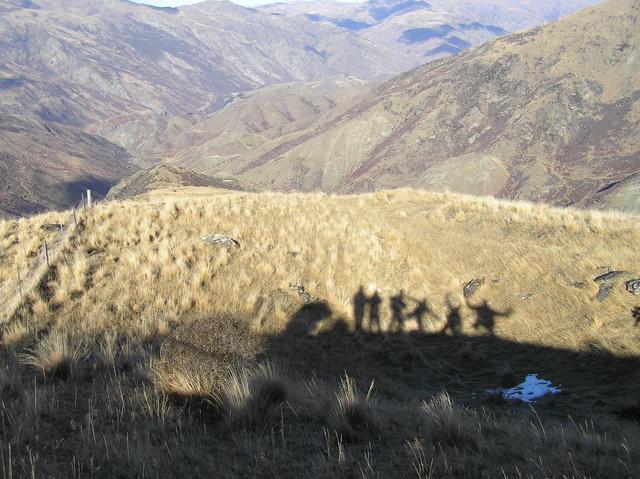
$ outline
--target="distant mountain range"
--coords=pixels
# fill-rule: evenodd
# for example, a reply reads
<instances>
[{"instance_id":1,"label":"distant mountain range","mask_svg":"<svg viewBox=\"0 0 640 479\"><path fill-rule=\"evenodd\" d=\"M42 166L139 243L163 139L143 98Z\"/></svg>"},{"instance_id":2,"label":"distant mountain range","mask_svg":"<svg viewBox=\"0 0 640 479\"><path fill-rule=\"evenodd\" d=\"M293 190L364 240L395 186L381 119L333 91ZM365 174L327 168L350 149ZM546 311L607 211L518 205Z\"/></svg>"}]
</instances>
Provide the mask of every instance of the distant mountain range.
<instances>
[{"instance_id":1,"label":"distant mountain range","mask_svg":"<svg viewBox=\"0 0 640 479\"><path fill-rule=\"evenodd\" d=\"M559 2L555 0L484 0L478 1L456 0L371 0L361 3L346 3L328 0L304 2L280 3L264 6L261 10L291 18L304 18L323 25L333 25L356 32L363 38L394 53L395 58L402 59L407 68L415 67L427 61L458 53L466 49L507 33L524 29L557 19L583 7L594 4L598 0L571 0Z\"/></svg>"},{"instance_id":2,"label":"distant mountain range","mask_svg":"<svg viewBox=\"0 0 640 479\"><path fill-rule=\"evenodd\" d=\"M357 191L407 185L579 205L593 194L592 205L609 204L601 196L635 183L624 178L637 172L635 106L637 27L632 18L638 3L615 1L541 29L518 33L472 51L468 48L513 31L552 20L594 1L428 0L372 0L366 3L298 2L250 9L222 0L212 0L182 8L157 8L121 0L0 0L0 133L0 167L4 169L0 209L15 215L74 203L77 189L92 183L100 196L111 184L141 168L167 162L221 178L236 177L265 188L340 191ZM78 141L90 158L78 165ZM398 76L394 75L443 56L444 58ZM46 174L31 174L41 163Z\"/></svg>"},{"instance_id":3,"label":"distant mountain range","mask_svg":"<svg viewBox=\"0 0 640 479\"><path fill-rule=\"evenodd\" d=\"M615 207L620 203L602 198L614 192L629 208L638 201L629 200L629 187L638 190L637 180L626 179L640 171L640 0L612 0L602 5L588 8L552 24L508 36L459 55L436 61L401 75L375 89L346 110L252 152L223 173L235 174L269 188L350 192L404 186L549 202L557 205L584 204Z\"/></svg>"}]
</instances>

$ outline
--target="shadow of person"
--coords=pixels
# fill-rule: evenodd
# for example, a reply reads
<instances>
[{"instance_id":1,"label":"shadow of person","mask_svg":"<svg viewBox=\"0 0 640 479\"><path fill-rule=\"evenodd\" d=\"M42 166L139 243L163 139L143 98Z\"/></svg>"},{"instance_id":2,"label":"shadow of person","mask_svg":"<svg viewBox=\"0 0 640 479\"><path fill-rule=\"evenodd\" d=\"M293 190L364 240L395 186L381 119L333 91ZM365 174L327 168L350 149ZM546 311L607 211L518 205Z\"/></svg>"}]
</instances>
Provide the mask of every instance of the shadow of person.
<instances>
[{"instance_id":1,"label":"shadow of person","mask_svg":"<svg viewBox=\"0 0 640 479\"><path fill-rule=\"evenodd\" d=\"M366 303L368 302L367 297L362 286L360 286L357 292L353 298L353 313L355 324L355 331L361 331L363 327L363 323Z\"/></svg>"},{"instance_id":2,"label":"shadow of person","mask_svg":"<svg viewBox=\"0 0 640 479\"><path fill-rule=\"evenodd\" d=\"M377 291L369 298L369 328L370 332L376 331L377 333L381 333L380 316L380 307L382 300L380 296Z\"/></svg>"},{"instance_id":3,"label":"shadow of person","mask_svg":"<svg viewBox=\"0 0 640 479\"><path fill-rule=\"evenodd\" d=\"M638 326L640 323L640 305L639 307L635 307L631 312L632 312L632 316L635 321L634 326Z\"/></svg>"},{"instance_id":4,"label":"shadow of person","mask_svg":"<svg viewBox=\"0 0 640 479\"><path fill-rule=\"evenodd\" d=\"M481 304L476 306L467 303L467 306L474 312L475 318L475 322L472 327L476 330L482 329L487 333L491 335L495 335L495 330L496 318L501 317L508 317L511 315L511 311L499 312L490 307L487 301L485 299Z\"/></svg>"},{"instance_id":5,"label":"shadow of person","mask_svg":"<svg viewBox=\"0 0 640 479\"><path fill-rule=\"evenodd\" d=\"M462 320L461 322L460 305L454 305L448 297L446 301L447 308L446 323L442 333L449 333L454 336L460 336L462 333L461 326Z\"/></svg>"},{"instance_id":6,"label":"shadow of person","mask_svg":"<svg viewBox=\"0 0 640 479\"><path fill-rule=\"evenodd\" d=\"M392 317L392 326L395 331L403 331L404 325L406 318L404 312L407 306L403 289L398 294L390 298L390 306Z\"/></svg>"},{"instance_id":7,"label":"shadow of person","mask_svg":"<svg viewBox=\"0 0 640 479\"><path fill-rule=\"evenodd\" d=\"M426 299L419 300L417 299L411 298L416 304L415 308L407 315L408 318L412 318L416 320L418 327L420 331L426 331L426 321L425 317L429 315L436 319L436 317L428 303Z\"/></svg>"},{"instance_id":8,"label":"shadow of person","mask_svg":"<svg viewBox=\"0 0 640 479\"><path fill-rule=\"evenodd\" d=\"M332 316L332 310L326 302L322 301L318 301L312 303L306 304L299 309L292 317L288 324L286 334L297 335L305 335L313 333L318 323Z\"/></svg>"}]
</instances>

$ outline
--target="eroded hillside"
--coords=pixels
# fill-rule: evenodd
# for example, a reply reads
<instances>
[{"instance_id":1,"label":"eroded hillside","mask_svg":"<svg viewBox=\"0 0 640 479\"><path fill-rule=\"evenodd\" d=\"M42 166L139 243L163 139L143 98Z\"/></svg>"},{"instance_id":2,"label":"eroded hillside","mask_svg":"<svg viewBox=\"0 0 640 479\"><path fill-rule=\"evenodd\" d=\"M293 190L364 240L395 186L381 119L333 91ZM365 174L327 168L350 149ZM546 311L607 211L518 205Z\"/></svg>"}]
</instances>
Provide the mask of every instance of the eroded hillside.
<instances>
[{"instance_id":1,"label":"eroded hillside","mask_svg":"<svg viewBox=\"0 0 640 479\"><path fill-rule=\"evenodd\" d=\"M551 202L560 206L578 202L640 170L638 141L640 74L638 59L640 3L636 0L613 0L563 18L555 23L505 37L463 54L427 64L387 82L342 112L249 153L233 172L272 188L349 192L410 185L428 189Z\"/></svg>"}]
</instances>

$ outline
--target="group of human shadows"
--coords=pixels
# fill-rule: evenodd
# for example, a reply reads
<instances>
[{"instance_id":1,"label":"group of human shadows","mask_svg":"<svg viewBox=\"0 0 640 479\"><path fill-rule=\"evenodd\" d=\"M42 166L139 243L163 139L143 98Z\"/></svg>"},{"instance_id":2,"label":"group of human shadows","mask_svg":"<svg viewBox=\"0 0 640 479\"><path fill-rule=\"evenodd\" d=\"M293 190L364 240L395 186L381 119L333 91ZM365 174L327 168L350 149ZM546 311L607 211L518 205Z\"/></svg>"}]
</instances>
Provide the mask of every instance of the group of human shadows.
<instances>
[{"instance_id":1,"label":"group of human shadows","mask_svg":"<svg viewBox=\"0 0 640 479\"><path fill-rule=\"evenodd\" d=\"M429 323L440 323L440 318L433 312L426 299L419 299L406 295L402 290L389 299L391 318L387 331L400 332L405 330L405 326L408 321L415 320L420 331L426 331ZM381 333L383 329L380 322L380 311L383 300L377 291L370 296L365 293L364 288L360 287L353 299L353 312L356 330ZM486 300L474 305L467 301L467 306L473 311L475 319L473 328L490 335L494 334L497 318L505 318L511 316L511 311L500 312L492 308ZM454 304L447 298L447 311L445 325L441 332L457 336L462 334L462 325L461 306Z\"/></svg>"}]
</instances>

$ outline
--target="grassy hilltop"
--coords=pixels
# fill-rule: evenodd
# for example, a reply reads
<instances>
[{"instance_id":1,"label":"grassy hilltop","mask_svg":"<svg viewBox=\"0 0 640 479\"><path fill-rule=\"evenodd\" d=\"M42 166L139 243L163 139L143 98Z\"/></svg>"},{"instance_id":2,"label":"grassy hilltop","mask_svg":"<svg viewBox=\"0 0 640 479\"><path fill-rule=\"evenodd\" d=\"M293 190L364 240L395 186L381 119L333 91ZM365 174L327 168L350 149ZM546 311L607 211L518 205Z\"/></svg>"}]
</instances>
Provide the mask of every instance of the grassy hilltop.
<instances>
[{"instance_id":1,"label":"grassy hilltop","mask_svg":"<svg viewBox=\"0 0 640 479\"><path fill-rule=\"evenodd\" d=\"M638 218L611 213L582 211L404 189L354 196L230 192L203 187L156 190L134 199L102 204L80 216L78 227L36 291L26 293L24 306L0 329L0 457L6 477L397 477L637 477L640 473L640 327L636 327L639 299L625 290L625 281L640 277ZM0 223L0 292L13 292L16 265L28 272L49 234L39 226L69 220L67 211ZM562 392L529 406L498 399L485 391L518 384L531 372L562 386ZM219 232L236 240L239 248L207 244L201 237ZM598 283L593 279L611 271L621 272Z\"/></svg>"}]
</instances>

